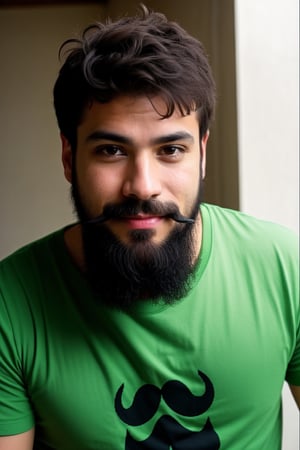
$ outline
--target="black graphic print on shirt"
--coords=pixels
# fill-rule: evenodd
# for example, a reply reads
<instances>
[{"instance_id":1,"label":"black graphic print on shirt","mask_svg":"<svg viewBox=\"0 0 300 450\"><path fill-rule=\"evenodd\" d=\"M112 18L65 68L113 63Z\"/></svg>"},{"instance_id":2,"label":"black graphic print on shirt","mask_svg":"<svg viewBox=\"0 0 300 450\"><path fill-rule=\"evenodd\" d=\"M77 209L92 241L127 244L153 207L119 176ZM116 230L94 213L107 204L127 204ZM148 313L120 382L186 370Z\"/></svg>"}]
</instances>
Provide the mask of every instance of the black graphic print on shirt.
<instances>
[{"instance_id":1,"label":"black graphic print on shirt","mask_svg":"<svg viewBox=\"0 0 300 450\"><path fill-rule=\"evenodd\" d=\"M131 406L125 409L122 404L122 395L125 387L123 383L118 390L115 397L115 409L119 417L126 425L133 426L140 426L147 422L154 416L158 409L162 398L175 413L188 417L195 417L204 414L210 407L214 398L214 388L209 378L202 372L198 370L198 374L205 386L204 394L200 396L193 395L186 385L180 381L172 380L166 382L161 389L151 384L146 384L139 388L134 396ZM172 447L172 450L218 450L220 447L220 440L209 418L208 417L203 428L198 431L191 431L182 426L175 418L168 415L163 415L157 421L150 436L143 441L137 441L133 438L128 430L126 434L125 450L168 450Z\"/></svg>"}]
</instances>

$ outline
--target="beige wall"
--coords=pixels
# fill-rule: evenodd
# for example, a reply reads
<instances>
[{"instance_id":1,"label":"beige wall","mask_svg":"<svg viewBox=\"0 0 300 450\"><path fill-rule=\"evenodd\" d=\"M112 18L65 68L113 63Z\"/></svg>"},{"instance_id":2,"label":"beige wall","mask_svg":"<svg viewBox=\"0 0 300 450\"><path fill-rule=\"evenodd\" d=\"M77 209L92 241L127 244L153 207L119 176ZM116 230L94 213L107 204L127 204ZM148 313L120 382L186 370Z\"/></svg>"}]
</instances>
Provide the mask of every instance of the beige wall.
<instances>
[{"instance_id":1,"label":"beige wall","mask_svg":"<svg viewBox=\"0 0 300 450\"><path fill-rule=\"evenodd\" d=\"M15 8L10 9L0 8L0 49L1 59L0 82L0 189L1 223L0 258L21 245L45 234L73 220L71 204L69 200L69 188L64 180L60 160L60 142L52 105L52 87L59 68L57 53L61 42L75 33L88 23L101 18L102 10L99 6L85 5L87 6L59 7Z\"/></svg>"},{"instance_id":2,"label":"beige wall","mask_svg":"<svg viewBox=\"0 0 300 450\"><path fill-rule=\"evenodd\" d=\"M299 50L299 0L288 0L283 4L282 0L236 0L236 15L238 83L239 159L241 209L254 215L283 224L298 231L299 227Z\"/></svg>"}]
</instances>

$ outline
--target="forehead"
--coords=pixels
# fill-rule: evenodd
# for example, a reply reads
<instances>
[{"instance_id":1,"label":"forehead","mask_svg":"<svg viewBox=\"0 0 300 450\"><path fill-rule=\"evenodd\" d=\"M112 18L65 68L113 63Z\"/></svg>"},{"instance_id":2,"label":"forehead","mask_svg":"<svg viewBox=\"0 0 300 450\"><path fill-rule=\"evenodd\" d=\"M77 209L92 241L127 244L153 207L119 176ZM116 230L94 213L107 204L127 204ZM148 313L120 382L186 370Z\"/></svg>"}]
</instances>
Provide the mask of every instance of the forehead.
<instances>
[{"instance_id":1,"label":"forehead","mask_svg":"<svg viewBox=\"0 0 300 450\"><path fill-rule=\"evenodd\" d=\"M189 132L197 139L199 131L198 113L194 111L187 115L183 116L177 108L170 117L163 118L167 111L167 107L163 99L159 97L155 97L151 99L145 96L134 97L130 96L120 96L106 103L93 102L85 109L82 120L78 128L78 136L87 134L97 130L116 132L125 136L140 134L153 136L172 132L185 131Z\"/></svg>"}]
</instances>

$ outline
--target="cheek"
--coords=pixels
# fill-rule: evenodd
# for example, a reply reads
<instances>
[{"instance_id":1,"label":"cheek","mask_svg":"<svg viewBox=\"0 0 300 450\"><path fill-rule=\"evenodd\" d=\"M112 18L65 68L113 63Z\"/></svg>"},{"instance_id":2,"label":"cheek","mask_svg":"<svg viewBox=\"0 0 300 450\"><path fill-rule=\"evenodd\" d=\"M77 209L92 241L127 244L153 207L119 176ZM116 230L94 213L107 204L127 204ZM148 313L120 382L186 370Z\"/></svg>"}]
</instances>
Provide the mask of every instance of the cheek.
<instances>
[{"instance_id":1,"label":"cheek","mask_svg":"<svg viewBox=\"0 0 300 450\"><path fill-rule=\"evenodd\" d=\"M120 177L113 171L102 171L94 167L90 167L78 173L78 183L81 195L83 200L92 212L93 211L99 213L105 204L110 202L114 202L119 199L120 185Z\"/></svg>"},{"instance_id":2,"label":"cheek","mask_svg":"<svg viewBox=\"0 0 300 450\"><path fill-rule=\"evenodd\" d=\"M181 171L177 173L174 173L172 177L169 177L169 190L175 198L182 211L185 213L189 212L195 201L198 195L200 178L200 166L196 167L190 167L185 171Z\"/></svg>"}]
</instances>

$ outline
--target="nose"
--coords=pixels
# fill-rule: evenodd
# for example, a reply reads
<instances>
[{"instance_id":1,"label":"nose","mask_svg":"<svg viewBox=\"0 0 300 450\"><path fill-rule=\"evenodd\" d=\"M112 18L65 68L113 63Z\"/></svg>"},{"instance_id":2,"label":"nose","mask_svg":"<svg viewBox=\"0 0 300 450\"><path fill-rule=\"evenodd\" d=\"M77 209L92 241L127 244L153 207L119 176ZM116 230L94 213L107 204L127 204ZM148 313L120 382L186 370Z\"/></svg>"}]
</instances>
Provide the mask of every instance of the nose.
<instances>
[{"instance_id":1,"label":"nose","mask_svg":"<svg viewBox=\"0 0 300 450\"><path fill-rule=\"evenodd\" d=\"M128 162L128 166L123 186L123 195L126 197L134 197L140 200L147 200L151 198L156 197L161 194L161 185L159 177L159 171L157 165L148 155L141 156L135 160Z\"/></svg>"}]
</instances>

